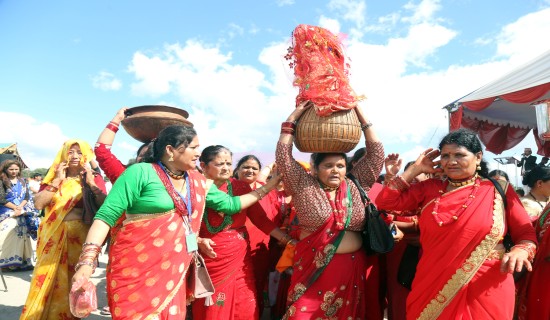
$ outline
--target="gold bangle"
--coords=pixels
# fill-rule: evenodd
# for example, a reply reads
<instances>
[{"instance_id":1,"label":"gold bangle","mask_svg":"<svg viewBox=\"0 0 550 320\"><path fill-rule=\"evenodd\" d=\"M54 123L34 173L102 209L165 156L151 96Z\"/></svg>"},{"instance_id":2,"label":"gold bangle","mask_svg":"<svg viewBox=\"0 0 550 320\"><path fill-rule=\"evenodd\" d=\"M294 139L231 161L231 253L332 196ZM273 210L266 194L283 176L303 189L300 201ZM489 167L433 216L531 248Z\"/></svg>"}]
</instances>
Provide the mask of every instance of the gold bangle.
<instances>
[{"instance_id":1,"label":"gold bangle","mask_svg":"<svg viewBox=\"0 0 550 320\"><path fill-rule=\"evenodd\" d=\"M252 190L257 194L260 200L264 197L263 196L257 189Z\"/></svg>"}]
</instances>

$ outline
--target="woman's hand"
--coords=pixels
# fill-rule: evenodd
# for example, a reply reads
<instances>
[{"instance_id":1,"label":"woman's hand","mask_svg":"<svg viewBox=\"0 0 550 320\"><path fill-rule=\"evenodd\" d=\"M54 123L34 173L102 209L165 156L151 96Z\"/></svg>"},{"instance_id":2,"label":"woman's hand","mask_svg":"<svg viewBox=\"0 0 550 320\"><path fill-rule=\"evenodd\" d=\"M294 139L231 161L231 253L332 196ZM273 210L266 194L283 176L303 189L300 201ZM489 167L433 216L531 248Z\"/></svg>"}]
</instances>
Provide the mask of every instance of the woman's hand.
<instances>
[{"instance_id":1,"label":"woman's hand","mask_svg":"<svg viewBox=\"0 0 550 320\"><path fill-rule=\"evenodd\" d=\"M90 187L96 186L95 181L94 171L89 166L85 166L84 170L82 171L81 172L81 176Z\"/></svg>"},{"instance_id":2,"label":"woman's hand","mask_svg":"<svg viewBox=\"0 0 550 320\"><path fill-rule=\"evenodd\" d=\"M15 212L13 213L12 217L17 217L22 215L23 214L22 207L20 206L18 206L12 210Z\"/></svg>"},{"instance_id":3,"label":"woman's hand","mask_svg":"<svg viewBox=\"0 0 550 320\"><path fill-rule=\"evenodd\" d=\"M430 148L422 152L412 166L417 172L415 178L418 174L425 173L436 173L444 171L440 168L435 168L440 164L440 160L434 161L440 155L440 151L436 149Z\"/></svg>"},{"instance_id":4,"label":"woman's hand","mask_svg":"<svg viewBox=\"0 0 550 320\"><path fill-rule=\"evenodd\" d=\"M76 272L72 278L72 283L71 292L74 292L80 290L85 290L81 287L88 282L90 278L93 273L93 269L91 266L85 265L81 265Z\"/></svg>"},{"instance_id":5,"label":"woman's hand","mask_svg":"<svg viewBox=\"0 0 550 320\"><path fill-rule=\"evenodd\" d=\"M200 252L206 255L211 258L216 258L217 256L212 246L215 246L215 242L212 240L208 238L201 238L197 238L198 245Z\"/></svg>"},{"instance_id":6,"label":"woman's hand","mask_svg":"<svg viewBox=\"0 0 550 320\"><path fill-rule=\"evenodd\" d=\"M394 242L398 242L402 240L404 236L404 233L395 225L396 234L393 235L394 241Z\"/></svg>"},{"instance_id":7,"label":"woman's hand","mask_svg":"<svg viewBox=\"0 0 550 320\"><path fill-rule=\"evenodd\" d=\"M501 273L512 273L515 271L519 272L525 267L529 272L532 271L532 265L528 258L529 255L527 251L520 248L514 248L508 253L504 254L501 263Z\"/></svg>"},{"instance_id":8,"label":"woman's hand","mask_svg":"<svg viewBox=\"0 0 550 320\"><path fill-rule=\"evenodd\" d=\"M402 163L402 159L400 158L398 153L390 153L385 159L384 164L385 162L385 168L386 174L393 176L397 175L401 168Z\"/></svg>"},{"instance_id":9,"label":"woman's hand","mask_svg":"<svg viewBox=\"0 0 550 320\"><path fill-rule=\"evenodd\" d=\"M67 169L68 167L68 163L65 161L59 164L56 169L56 175L55 179L59 179L61 181L65 180L66 176Z\"/></svg>"},{"instance_id":10,"label":"woman's hand","mask_svg":"<svg viewBox=\"0 0 550 320\"><path fill-rule=\"evenodd\" d=\"M122 107L122 108L118 110L117 114L115 116L112 120L112 122L117 123L115 124L120 124L122 120L126 118L126 111L129 109L126 107Z\"/></svg>"},{"instance_id":11,"label":"woman's hand","mask_svg":"<svg viewBox=\"0 0 550 320\"><path fill-rule=\"evenodd\" d=\"M304 101L297 105L296 107L288 118L287 121L292 122L299 120L299 119L307 109L313 106L312 102L308 100L309 101Z\"/></svg>"}]
</instances>

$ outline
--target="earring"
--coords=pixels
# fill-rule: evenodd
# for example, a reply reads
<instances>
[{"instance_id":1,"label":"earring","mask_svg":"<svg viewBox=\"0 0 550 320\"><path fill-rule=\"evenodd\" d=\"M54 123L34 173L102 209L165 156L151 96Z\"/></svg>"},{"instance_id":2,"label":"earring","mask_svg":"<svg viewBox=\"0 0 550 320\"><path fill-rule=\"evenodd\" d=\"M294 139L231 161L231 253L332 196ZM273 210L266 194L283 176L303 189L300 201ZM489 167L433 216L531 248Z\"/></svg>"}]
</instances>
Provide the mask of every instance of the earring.
<instances>
[{"instance_id":1,"label":"earring","mask_svg":"<svg viewBox=\"0 0 550 320\"><path fill-rule=\"evenodd\" d=\"M476 168L476 171L481 171L481 166L478 164Z\"/></svg>"},{"instance_id":2,"label":"earring","mask_svg":"<svg viewBox=\"0 0 550 320\"><path fill-rule=\"evenodd\" d=\"M169 156L169 157L168 161L171 162L173 162L174 161L172 152Z\"/></svg>"}]
</instances>

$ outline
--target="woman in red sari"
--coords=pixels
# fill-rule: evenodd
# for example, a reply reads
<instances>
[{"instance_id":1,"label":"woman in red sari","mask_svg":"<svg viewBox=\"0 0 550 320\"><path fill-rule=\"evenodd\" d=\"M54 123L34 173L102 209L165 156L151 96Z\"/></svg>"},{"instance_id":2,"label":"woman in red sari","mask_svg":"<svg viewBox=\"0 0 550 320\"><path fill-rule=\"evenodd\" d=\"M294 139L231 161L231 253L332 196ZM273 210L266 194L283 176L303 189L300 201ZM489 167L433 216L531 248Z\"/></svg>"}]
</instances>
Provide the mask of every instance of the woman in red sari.
<instances>
[{"instance_id":1,"label":"woman in red sari","mask_svg":"<svg viewBox=\"0 0 550 320\"><path fill-rule=\"evenodd\" d=\"M518 319L523 320L527 320L550 319L550 291L548 287L550 279L550 205L547 205L540 216L535 226L539 244L533 267L533 271L527 275L526 282L527 283L525 291L520 298L521 303L518 312Z\"/></svg>"},{"instance_id":2,"label":"woman in red sari","mask_svg":"<svg viewBox=\"0 0 550 320\"><path fill-rule=\"evenodd\" d=\"M268 217L266 211L272 209L264 207L265 203L259 202L244 210L232 215L207 207L202 223L199 236L203 239L200 245L201 251L206 251L205 262L215 288L215 293L213 297L213 305L206 305L205 299L198 299L193 304L193 319L228 319L259 319L260 310L258 310L256 280L251 256L250 241L246 224L247 218L265 234L270 234L280 241L289 241L291 238L281 231ZM206 177L212 180L218 189L231 195L241 195L252 191L249 184L231 177L232 155L231 150L219 145L206 147L201 154L200 165ZM278 184L279 178L275 177L265 185L253 190L263 198Z\"/></svg>"},{"instance_id":3,"label":"woman in red sari","mask_svg":"<svg viewBox=\"0 0 550 320\"><path fill-rule=\"evenodd\" d=\"M492 182L488 180L486 163L482 159L482 146L474 132L460 128L444 137L437 150L428 149L401 175L393 179L378 195L376 202L380 209L402 211L422 208L419 218L420 238L422 253L407 301L407 319L512 319L514 307L514 284L512 273L524 266L530 271L536 240L534 230L525 211L513 189L504 184L506 204ZM434 173L441 170L448 178L444 180L430 179L411 185L411 181L420 173ZM509 231L516 245L507 254L502 243L503 236ZM393 160L397 161L397 155L389 155ZM442 160L434 161L440 154ZM442 169L434 169L439 163Z\"/></svg>"},{"instance_id":4,"label":"woman in red sari","mask_svg":"<svg viewBox=\"0 0 550 320\"><path fill-rule=\"evenodd\" d=\"M292 196L299 223L299 241L295 248L293 271L288 298L288 309L283 319L368 319L366 295L365 271L367 264L367 256L362 247L360 232L365 227L365 208L356 185L346 177L347 158L345 154L333 153L325 153L313 154L312 174L308 174L292 157L294 124L311 104L307 101L298 105L283 125L276 152L276 160L278 168L283 175L285 190ZM371 126L357 106L356 112L362 127L368 152L355 166L352 172L358 179L364 189L368 190L380 174L384 158L383 148Z\"/></svg>"},{"instance_id":5,"label":"woman in red sari","mask_svg":"<svg viewBox=\"0 0 550 320\"><path fill-rule=\"evenodd\" d=\"M73 290L79 290L79 283L89 278L95 269L94 261L111 228L125 212L125 219L123 225L111 247L107 280L107 289L112 319L185 319L188 295L186 288L187 274L197 247L197 236L205 205L232 214L257 202L261 196L254 192L238 197L231 197L210 184L195 168L195 163L198 158L198 140L195 130L189 127L176 125L164 128L151 146L152 150L142 162L128 167L117 180L104 203L97 213L86 239L73 281Z\"/></svg>"}]
</instances>

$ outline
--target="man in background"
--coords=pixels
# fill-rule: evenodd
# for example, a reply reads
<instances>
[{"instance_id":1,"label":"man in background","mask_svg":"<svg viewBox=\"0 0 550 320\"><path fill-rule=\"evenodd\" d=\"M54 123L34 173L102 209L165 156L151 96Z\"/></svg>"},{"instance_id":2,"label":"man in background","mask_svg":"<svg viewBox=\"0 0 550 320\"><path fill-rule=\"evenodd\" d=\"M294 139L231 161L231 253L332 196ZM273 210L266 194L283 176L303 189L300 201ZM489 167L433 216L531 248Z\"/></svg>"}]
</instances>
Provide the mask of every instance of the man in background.
<instances>
[{"instance_id":1,"label":"man in background","mask_svg":"<svg viewBox=\"0 0 550 320\"><path fill-rule=\"evenodd\" d=\"M42 175L39 173L34 173L29 180L29 188L33 195L37 194L39 192L40 186L42 179Z\"/></svg>"},{"instance_id":2,"label":"man in background","mask_svg":"<svg viewBox=\"0 0 550 320\"><path fill-rule=\"evenodd\" d=\"M517 167L521 167L522 168L521 173L522 177L526 173L533 169L537 164L537 160L536 156L532 155L532 151L531 148L525 148L522 157L521 162L517 163Z\"/></svg>"}]
</instances>

